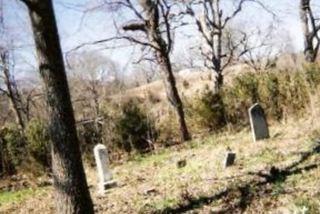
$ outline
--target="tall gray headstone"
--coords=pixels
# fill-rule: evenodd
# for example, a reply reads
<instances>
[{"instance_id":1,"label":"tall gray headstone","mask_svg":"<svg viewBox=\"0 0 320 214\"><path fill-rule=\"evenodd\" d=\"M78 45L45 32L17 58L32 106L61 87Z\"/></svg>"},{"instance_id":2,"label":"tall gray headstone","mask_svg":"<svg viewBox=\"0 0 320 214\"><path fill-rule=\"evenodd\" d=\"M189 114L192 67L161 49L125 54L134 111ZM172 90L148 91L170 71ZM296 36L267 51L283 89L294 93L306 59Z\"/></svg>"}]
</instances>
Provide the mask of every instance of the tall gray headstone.
<instances>
[{"instance_id":1,"label":"tall gray headstone","mask_svg":"<svg viewBox=\"0 0 320 214\"><path fill-rule=\"evenodd\" d=\"M257 103L255 104L249 108L249 115L251 128L254 142L264 139L269 138L269 132L268 125L267 123L265 114L263 109L260 105L260 104Z\"/></svg>"},{"instance_id":2,"label":"tall gray headstone","mask_svg":"<svg viewBox=\"0 0 320 214\"><path fill-rule=\"evenodd\" d=\"M97 167L98 176L99 180L98 187L98 192L102 194L104 193L106 189L110 188L111 186L115 185L115 183L112 179L112 174L109 168L109 164L108 157L107 149L103 144L99 144L94 147L94 155Z\"/></svg>"}]
</instances>

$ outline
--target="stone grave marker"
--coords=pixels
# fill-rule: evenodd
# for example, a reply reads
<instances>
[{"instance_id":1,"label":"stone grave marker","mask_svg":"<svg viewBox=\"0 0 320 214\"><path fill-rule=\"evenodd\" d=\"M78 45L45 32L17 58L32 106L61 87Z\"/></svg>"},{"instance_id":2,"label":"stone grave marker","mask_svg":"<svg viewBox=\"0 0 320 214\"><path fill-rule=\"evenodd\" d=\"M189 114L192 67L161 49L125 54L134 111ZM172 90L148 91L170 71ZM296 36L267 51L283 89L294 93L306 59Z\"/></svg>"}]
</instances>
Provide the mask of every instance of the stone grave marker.
<instances>
[{"instance_id":1,"label":"stone grave marker","mask_svg":"<svg viewBox=\"0 0 320 214\"><path fill-rule=\"evenodd\" d=\"M256 142L256 141L269 138L269 132L268 125L267 123L265 114L263 109L260 105L260 104L257 103L252 106L248 110L251 128L254 142Z\"/></svg>"},{"instance_id":2,"label":"stone grave marker","mask_svg":"<svg viewBox=\"0 0 320 214\"><path fill-rule=\"evenodd\" d=\"M186 166L187 163L185 159L181 159L183 160L179 160L177 163L177 167L179 168L182 168Z\"/></svg>"},{"instance_id":3,"label":"stone grave marker","mask_svg":"<svg viewBox=\"0 0 320 214\"><path fill-rule=\"evenodd\" d=\"M98 176L99 180L98 187L98 191L100 194L104 194L106 190L116 185L116 183L113 179L112 181L112 174L109 168L109 164L108 157L107 149L103 144L99 144L94 147L94 155L97 167Z\"/></svg>"},{"instance_id":4,"label":"stone grave marker","mask_svg":"<svg viewBox=\"0 0 320 214\"><path fill-rule=\"evenodd\" d=\"M236 153L235 153L231 151L227 151L226 155L224 160L223 167L226 168L233 165L235 161L236 157Z\"/></svg>"}]
</instances>

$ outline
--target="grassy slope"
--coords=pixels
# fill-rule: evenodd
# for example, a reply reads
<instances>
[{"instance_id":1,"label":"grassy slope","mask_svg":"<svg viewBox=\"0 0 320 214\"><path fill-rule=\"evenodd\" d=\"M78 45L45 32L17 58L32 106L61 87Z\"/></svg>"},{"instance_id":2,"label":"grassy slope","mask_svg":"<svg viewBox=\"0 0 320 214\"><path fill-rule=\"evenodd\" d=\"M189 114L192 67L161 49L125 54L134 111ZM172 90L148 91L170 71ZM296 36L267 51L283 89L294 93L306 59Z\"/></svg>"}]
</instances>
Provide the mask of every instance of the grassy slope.
<instances>
[{"instance_id":1,"label":"grassy slope","mask_svg":"<svg viewBox=\"0 0 320 214\"><path fill-rule=\"evenodd\" d=\"M320 194L319 190L320 180L320 172L319 168L320 158L316 149L318 145L313 138L320 126L317 122L311 120L290 121L285 124L271 126L272 137L268 140L252 144L249 129L232 135L226 133L209 137L201 140L196 140L190 143L161 151L157 154L149 155L145 157L137 156L132 161L113 168L114 176L118 183L118 187L110 190L104 198L95 194L95 187L91 188L96 208L99 213L151 213L155 212L164 213L196 211L202 213L208 213L212 212L225 213L246 211L248 213L264 213L268 211L284 213L289 213L304 208L308 209L310 213L319 213L320 203ZM28 194L29 198L25 197L17 201L15 197L7 197L0 208L0 213L7 212L21 212L48 213L52 212L52 203L51 187L43 194ZM227 169L220 167L227 147L237 152L237 158L236 165ZM89 184L95 184L96 175L94 169L87 169ZM187 166L178 170L175 163L181 159L187 159ZM270 170L273 165L280 170ZM4 193L0 193L0 198L4 198ZM14 201L20 203L10 203Z\"/></svg>"},{"instance_id":2,"label":"grassy slope","mask_svg":"<svg viewBox=\"0 0 320 214\"><path fill-rule=\"evenodd\" d=\"M318 145L313 138L320 135L320 123L315 119L320 118L319 102L313 101L311 110L312 115L300 120L292 119L282 124L272 124L271 129L271 139L252 144L251 134L249 128L238 133L223 133L196 140L184 145L163 149L154 154L145 156L136 156L130 161L122 165L113 167L114 176L118 183L118 187L111 189L105 197L99 197L95 192L96 174L95 169L87 167L87 174L97 213L180 213L185 212L208 213L216 212L221 213L245 212L250 213L291 213L305 208L311 213L320 213L320 194L319 190L320 180L320 158L315 149ZM52 187L38 190L24 190L12 193L0 192L0 213L53 213L53 204ZM227 146L237 153L236 165L225 170L221 166ZM177 160L186 159L187 163L186 167L180 169L176 167ZM276 166L276 170L270 170Z\"/></svg>"}]
</instances>

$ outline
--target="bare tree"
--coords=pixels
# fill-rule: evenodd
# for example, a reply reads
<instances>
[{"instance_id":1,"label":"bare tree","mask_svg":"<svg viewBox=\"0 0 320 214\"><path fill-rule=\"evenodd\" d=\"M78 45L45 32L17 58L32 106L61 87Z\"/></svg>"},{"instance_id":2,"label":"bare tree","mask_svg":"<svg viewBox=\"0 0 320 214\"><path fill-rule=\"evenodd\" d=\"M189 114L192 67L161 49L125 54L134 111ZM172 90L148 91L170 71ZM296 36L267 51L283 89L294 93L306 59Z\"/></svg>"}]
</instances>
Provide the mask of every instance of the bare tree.
<instances>
[{"instance_id":1,"label":"bare tree","mask_svg":"<svg viewBox=\"0 0 320 214\"><path fill-rule=\"evenodd\" d=\"M256 71L262 71L270 69L276 66L276 63L281 51L276 43L277 42L273 39L278 37L275 33L276 27L272 24L264 30L258 28L254 30L250 33L247 33L246 40L242 44L240 48L241 56L239 60L243 62Z\"/></svg>"},{"instance_id":2,"label":"bare tree","mask_svg":"<svg viewBox=\"0 0 320 214\"><path fill-rule=\"evenodd\" d=\"M311 0L300 0L300 18L303 31L304 39L304 53L306 61L310 62L314 62L316 59L319 51L320 43L320 38L319 34L320 30L320 17L316 17L312 9Z\"/></svg>"},{"instance_id":3,"label":"bare tree","mask_svg":"<svg viewBox=\"0 0 320 214\"><path fill-rule=\"evenodd\" d=\"M216 77L214 80L215 91L219 90L223 84L223 70L230 65L236 57L238 58L248 50L243 50L237 53L240 46L245 47L243 44L247 39L247 34L245 33L239 34L236 40L233 39L233 33L230 29L230 22L242 11L243 5L247 2L256 2L262 5L259 1L251 0L237 0L233 2L234 10L228 15L222 7L222 0L191 0L186 5L186 11L190 16L194 18L196 24L199 32L204 40L205 45L201 48L201 52L205 59L206 65L209 69L213 70Z\"/></svg>"},{"instance_id":4,"label":"bare tree","mask_svg":"<svg viewBox=\"0 0 320 214\"><path fill-rule=\"evenodd\" d=\"M11 103L14 112L16 116L16 120L22 130L26 129L25 128L28 117L26 116L28 115L20 93L17 86L16 81L13 75L11 70L12 66L10 66L9 57L9 52L3 50L0 54L0 64L3 75L2 78L3 78L6 89L0 88L0 91L4 93L9 99Z\"/></svg>"},{"instance_id":5,"label":"bare tree","mask_svg":"<svg viewBox=\"0 0 320 214\"><path fill-rule=\"evenodd\" d=\"M173 73L172 66L170 59L170 54L173 45L172 30L170 23L171 7L167 0L144 0L139 2L140 6L142 7L143 11L142 13L138 13L137 16L140 20L140 22L135 22L127 24L123 26L123 30L128 31L139 31L145 33L148 39L148 46L152 48L154 53L155 58L161 69L169 102L173 105L177 113L179 120L181 136L182 141L186 141L191 139L185 120L183 105L176 86L176 81ZM166 40L162 38L166 36ZM131 8L135 10L133 6ZM163 29L161 25L164 25Z\"/></svg>"},{"instance_id":6,"label":"bare tree","mask_svg":"<svg viewBox=\"0 0 320 214\"><path fill-rule=\"evenodd\" d=\"M135 83L138 85L143 84L148 84L155 80L157 77L156 67L155 64L149 61L145 61L141 62L133 67L133 74L135 79Z\"/></svg>"},{"instance_id":7,"label":"bare tree","mask_svg":"<svg viewBox=\"0 0 320 214\"><path fill-rule=\"evenodd\" d=\"M88 187L81 158L81 154L75 124L75 120L71 102L68 84L66 75L55 17L52 2L51 0L21 0L27 6L31 22L37 54L40 75L45 85L46 96L49 109L50 127L50 136L52 144L52 168L53 172L57 213L94 213L93 206Z\"/></svg>"},{"instance_id":8,"label":"bare tree","mask_svg":"<svg viewBox=\"0 0 320 214\"><path fill-rule=\"evenodd\" d=\"M117 65L114 61L107 57L97 52L89 51L90 52L75 53L69 57L68 62L71 75L72 84L71 89L74 100L77 101L87 103L87 106L91 106L90 112L92 112L92 117L97 118L100 116L100 106L102 99L103 89L105 85L117 84L118 78L120 72Z\"/></svg>"},{"instance_id":9,"label":"bare tree","mask_svg":"<svg viewBox=\"0 0 320 214\"><path fill-rule=\"evenodd\" d=\"M137 2L133 2L130 0L124 0L116 1L110 0L112 1L107 1L108 5L114 8L125 8L134 13L135 18L122 26L122 30L126 32L134 32L126 34L124 32L122 35L111 39L125 39L135 44L140 44L147 53L152 53L153 58L147 60L155 60L159 66L162 74L167 95L168 100L176 110L178 117L180 126L181 140L186 141L191 139L186 123L184 111L182 102L176 86L176 81L173 72L170 56L173 46L173 31L175 27L171 26L171 22L173 15L171 12L172 7L177 3L170 3L166 0L144 0ZM95 42L95 44L103 42L110 41L110 39Z\"/></svg>"},{"instance_id":10,"label":"bare tree","mask_svg":"<svg viewBox=\"0 0 320 214\"><path fill-rule=\"evenodd\" d=\"M198 52L200 44L196 43L193 43L191 47L187 48L185 49L187 50L180 51L174 55L173 62L175 69L175 71L180 71L184 69L199 69L199 71L201 66L202 68L203 62L203 58L199 51Z\"/></svg>"}]
</instances>

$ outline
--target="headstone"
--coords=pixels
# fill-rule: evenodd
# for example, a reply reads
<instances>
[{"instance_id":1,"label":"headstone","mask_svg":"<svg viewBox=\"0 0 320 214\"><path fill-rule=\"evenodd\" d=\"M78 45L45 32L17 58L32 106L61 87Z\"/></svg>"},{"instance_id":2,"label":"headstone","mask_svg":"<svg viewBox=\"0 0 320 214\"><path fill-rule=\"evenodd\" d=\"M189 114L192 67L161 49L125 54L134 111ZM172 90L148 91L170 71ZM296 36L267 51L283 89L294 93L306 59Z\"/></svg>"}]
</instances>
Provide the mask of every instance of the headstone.
<instances>
[{"instance_id":1,"label":"headstone","mask_svg":"<svg viewBox=\"0 0 320 214\"><path fill-rule=\"evenodd\" d=\"M185 159L181 159L183 160L179 160L177 163L177 167L179 168L182 168L186 166L186 164L187 164Z\"/></svg>"},{"instance_id":2,"label":"headstone","mask_svg":"<svg viewBox=\"0 0 320 214\"><path fill-rule=\"evenodd\" d=\"M269 133L268 126L263 108L259 105L261 104L256 103L251 107L249 109L249 115L251 128L254 142L264 139L269 138Z\"/></svg>"},{"instance_id":3,"label":"headstone","mask_svg":"<svg viewBox=\"0 0 320 214\"><path fill-rule=\"evenodd\" d=\"M224 168L226 168L233 165L236 157L236 153L229 151L228 151L225 158L224 162L223 166L224 164Z\"/></svg>"},{"instance_id":4,"label":"headstone","mask_svg":"<svg viewBox=\"0 0 320 214\"><path fill-rule=\"evenodd\" d=\"M98 187L98 192L101 194L103 194L107 189L112 187L116 184L115 181L112 180L112 176L111 172L109 168L109 164L108 157L107 149L103 144L99 144L94 147L94 155L97 167L98 176L99 180Z\"/></svg>"},{"instance_id":5,"label":"headstone","mask_svg":"<svg viewBox=\"0 0 320 214\"><path fill-rule=\"evenodd\" d=\"M153 187L149 188L148 188L143 191L145 196L146 195L156 194L158 191Z\"/></svg>"}]
</instances>

